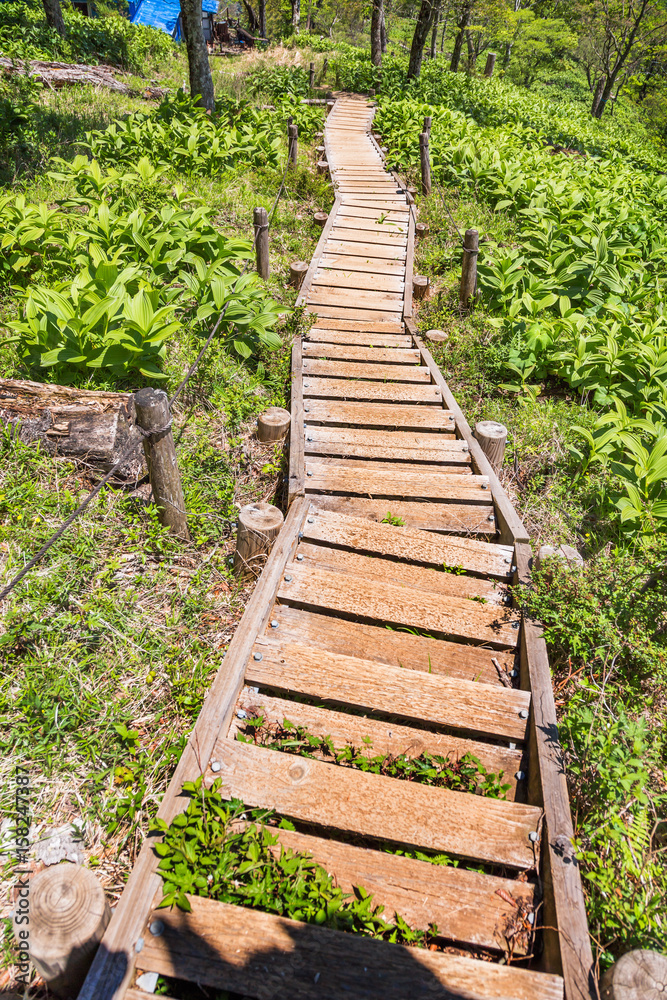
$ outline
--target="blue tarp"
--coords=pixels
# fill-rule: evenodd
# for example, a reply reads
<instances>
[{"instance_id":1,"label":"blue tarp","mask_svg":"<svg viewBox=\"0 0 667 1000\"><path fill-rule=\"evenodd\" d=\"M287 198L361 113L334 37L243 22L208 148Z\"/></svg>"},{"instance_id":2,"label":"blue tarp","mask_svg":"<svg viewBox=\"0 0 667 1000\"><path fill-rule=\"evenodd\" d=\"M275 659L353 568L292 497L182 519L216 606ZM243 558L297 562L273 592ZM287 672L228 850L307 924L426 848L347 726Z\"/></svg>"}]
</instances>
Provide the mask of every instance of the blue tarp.
<instances>
[{"instance_id":1,"label":"blue tarp","mask_svg":"<svg viewBox=\"0 0 667 1000\"><path fill-rule=\"evenodd\" d=\"M180 40L181 34L179 21L180 9L179 0L131 0L129 12L131 23L142 24L158 28L164 31L176 40ZM218 0L202 0L202 11L210 13L217 13L218 7Z\"/></svg>"}]
</instances>

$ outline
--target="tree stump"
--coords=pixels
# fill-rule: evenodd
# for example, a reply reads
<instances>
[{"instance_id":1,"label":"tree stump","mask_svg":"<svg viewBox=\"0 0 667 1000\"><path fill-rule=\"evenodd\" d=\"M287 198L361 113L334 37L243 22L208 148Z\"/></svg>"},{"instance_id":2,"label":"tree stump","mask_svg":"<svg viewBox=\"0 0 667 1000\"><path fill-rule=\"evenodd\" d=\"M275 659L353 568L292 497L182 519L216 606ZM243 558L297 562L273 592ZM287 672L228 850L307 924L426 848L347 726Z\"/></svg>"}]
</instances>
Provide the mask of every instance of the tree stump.
<instances>
[{"instance_id":1,"label":"tree stump","mask_svg":"<svg viewBox=\"0 0 667 1000\"><path fill-rule=\"evenodd\" d=\"M430 227L427 223L417 222L415 228L417 238L424 238L428 235L430 231Z\"/></svg>"},{"instance_id":2,"label":"tree stump","mask_svg":"<svg viewBox=\"0 0 667 1000\"><path fill-rule=\"evenodd\" d=\"M667 956L653 950L634 950L625 954L612 967L605 971L600 980L600 991L602 1000L662 1000L667 994Z\"/></svg>"},{"instance_id":3,"label":"tree stump","mask_svg":"<svg viewBox=\"0 0 667 1000\"><path fill-rule=\"evenodd\" d=\"M240 575L242 579L259 576L273 544L279 533L284 520L282 512L276 507L265 501L261 501L256 504L246 505L239 510L234 568Z\"/></svg>"},{"instance_id":4,"label":"tree stump","mask_svg":"<svg viewBox=\"0 0 667 1000\"><path fill-rule=\"evenodd\" d=\"M476 422L474 434L495 472L497 473L502 465L507 437L507 428L500 423L490 420Z\"/></svg>"},{"instance_id":5,"label":"tree stump","mask_svg":"<svg viewBox=\"0 0 667 1000\"><path fill-rule=\"evenodd\" d=\"M171 416L168 398L164 390L145 387L134 394L134 399L137 425L150 434L144 440L144 451L154 500L158 509L159 520L177 536L187 541L190 537L187 525L187 514L171 425Z\"/></svg>"},{"instance_id":6,"label":"tree stump","mask_svg":"<svg viewBox=\"0 0 667 1000\"><path fill-rule=\"evenodd\" d=\"M83 983L111 915L110 907L101 886L91 870L69 863L51 866L38 873L29 882L29 925L19 923L23 911L18 903L14 918L14 933L20 948L25 941L29 941L30 957L36 969L56 995L62 997L76 997Z\"/></svg>"},{"instance_id":7,"label":"tree stump","mask_svg":"<svg viewBox=\"0 0 667 1000\"><path fill-rule=\"evenodd\" d=\"M328 219L328 214L324 212L316 212L313 216L313 220L315 224L321 227L325 226Z\"/></svg>"},{"instance_id":8,"label":"tree stump","mask_svg":"<svg viewBox=\"0 0 667 1000\"><path fill-rule=\"evenodd\" d=\"M317 173L321 175L327 174L329 170L329 166L327 160L319 160L316 165Z\"/></svg>"},{"instance_id":9,"label":"tree stump","mask_svg":"<svg viewBox=\"0 0 667 1000\"><path fill-rule=\"evenodd\" d=\"M477 259L479 247L479 235L477 230L471 228L465 232L460 289L460 308L467 311L474 301L477 287Z\"/></svg>"},{"instance_id":10,"label":"tree stump","mask_svg":"<svg viewBox=\"0 0 667 1000\"><path fill-rule=\"evenodd\" d=\"M290 283L295 289L299 290L303 283L304 279L309 267L308 263L303 261L296 261L289 264L290 276Z\"/></svg>"},{"instance_id":11,"label":"tree stump","mask_svg":"<svg viewBox=\"0 0 667 1000\"><path fill-rule=\"evenodd\" d=\"M425 276L415 275L413 277L413 295L415 299L421 300L428 297L429 285L429 278Z\"/></svg>"},{"instance_id":12,"label":"tree stump","mask_svg":"<svg viewBox=\"0 0 667 1000\"><path fill-rule=\"evenodd\" d=\"M580 553L574 547L564 544L557 546L545 545L540 546L538 553L533 562L533 567L536 571L541 569L545 561L552 558L557 558L560 562L564 563L569 567L583 567L584 560Z\"/></svg>"},{"instance_id":13,"label":"tree stump","mask_svg":"<svg viewBox=\"0 0 667 1000\"><path fill-rule=\"evenodd\" d=\"M424 335L426 339L432 342L443 342L447 340L449 336L447 332L440 330L433 329L426 331Z\"/></svg>"},{"instance_id":14,"label":"tree stump","mask_svg":"<svg viewBox=\"0 0 667 1000\"><path fill-rule=\"evenodd\" d=\"M326 147L323 145L319 145L314 149L317 155L318 161L326 161L327 157L326 156Z\"/></svg>"},{"instance_id":15,"label":"tree stump","mask_svg":"<svg viewBox=\"0 0 667 1000\"><path fill-rule=\"evenodd\" d=\"M291 415L288 410L275 406L269 408L259 415L257 425L257 437L259 441L267 443L281 440L289 432L291 421Z\"/></svg>"},{"instance_id":16,"label":"tree stump","mask_svg":"<svg viewBox=\"0 0 667 1000\"><path fill-rule=\"evenodd\" d=\"M335 102L333 101L328 101L327 104L327 116L330 114L334 107Z\"/></svg>"}]
</instances>

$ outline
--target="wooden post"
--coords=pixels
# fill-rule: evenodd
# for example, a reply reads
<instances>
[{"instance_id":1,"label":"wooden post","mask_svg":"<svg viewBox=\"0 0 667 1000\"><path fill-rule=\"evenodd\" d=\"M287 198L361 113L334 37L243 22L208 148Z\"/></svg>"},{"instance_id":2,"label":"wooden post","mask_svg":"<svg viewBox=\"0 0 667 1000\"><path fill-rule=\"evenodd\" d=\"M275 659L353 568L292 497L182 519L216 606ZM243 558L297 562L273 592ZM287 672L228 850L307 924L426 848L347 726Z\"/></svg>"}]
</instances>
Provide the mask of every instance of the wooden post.
<instances>
[{"instance_id":1,"label":"wooden post","mask_svg":"<svg viewBox=\"0 0 667 1000\"><path fill-rule=\"evenodd\" d=\"M257 272L264 281L268 280L269 276L269 249L268 226L268 214L265 208L261 207L256 207L253 212L254 233L256 257L256 268Z\"/></svg>"},{"instance_id":2,"label":"wooden post","mask_svg":"<svg viewBox=\"0 0 667 1000\"><path fill-rule=\"evenodd\" d=\"M36 875L29 882L29 925L19 923L22 910L19 902L15 908L14 931L20 952L29 950L29 956L38 972L47 983L50 991L61 997L77 996L111 916L110 908L102 888L92 871L71 863L50 866Z\"/></svg>"},{"instance_id":3,"label":"wooden post","mask_svg":"<svg viewBox=\"0 0 667 1000\"><path fill-rule=\"evenodd\" d=\"M290 284L299 291L303 282L309 266L307 262L301 261L296 261L289 264L290 276Z\"/></svg>"},{"instance_id":4,"label":"wooden post","mask_svg":"<svg viewBox=\"0 0 667 1000\"><path fill-rule=\"evenodd\" d=\"M432 124L432 116L425 116L423 126L423 132L428 133L430 139L430 135Z\"/></svg>"},{"instance_id":5,"label":"wooden post","mask_svg":"<svg viewBox=\"0 0 667 1000\"><path fill-rule=\"evenodd\" d=\"M421 183L422 181L422 193L425 197L431 194L431 179L430 162L429 139L429 133L425 131L420 134Z\"/></svg>"},{"instance_id":6,"label":"wooden post","mask_svg":"<svg viewBox=\"0 0 667 1000\"><path fill-rule=\"evenodd\" d=\"M314 90L315 76L315 63L311 61L309 68L309 86L310 90Z\"/></svg>"},{"instance_id":7,"label":"wooden post","mask_svg":"<svg viewBox=\"0 0 667 1000\"><path fill-rule=\"evenodd\" d=\"M426 223L418 222L415 226L415 232L418 239L424 238L428 235L430 231L430 226Z\"/></svg>"},{"instance_id":8,"label":"wooden post","mask_svg":"<svg viewBox=\"0 0 667 1000\"><path fill-rule=\"evenodd\" d=\"M505 426L495 421L489 420L476 422L474 434L495 472L498 473L502 465L503 461L508 432Z\"/></svg>"},{"instance_id":9,"label":"wooden post","mask_svg":"<svg viewBox=\"0 0 667 1000\"><path fill-rule=\"evenodd\" d=\"M326 161L327 158L326 153L326 146L322 145L318 145L315 149L316 156L318 161Z\"/></svg>"},{"instance_id":10,"label":"wooden post","mask_svg":"<svg viewBox=\"0 0 667 1000\"><path fill-rule=\"evenodd\" d=\"M171 418L167 394L161 389L144 388L134 394L134 399L137 425L151 434L144 438L144 449L154 500L158 508L160 522L170 528L172 532L185 540L189 540L184 500L171 425Z\"/></svg>"},{"instance_id":11,"label":"wooden post","mask_svg":"<svg viewBox=\"0 0 667 1000\"><path fill-rule=\"evenodd\" d=\"M291 167L296 167L298 154L298 126L291 124L288 127L288 160Z\"/></svg>"},{"instance_id":12,"label":"wooden post","mask_svg":"<svg viewBox=\"0 0 667 1000\"><path fill-rule=\"evenodd\" d=\"M327 104L327 115L329 115L333 109L335 102L333 101L328 101Z\"/></svg>"},{"instance_id":13,"label":"wooden post","mask_svg":"<svg viewBox=\"0 0 667 1000\"><path fill-rule=\"evenodd\" d=\"M313 220L315 224L321 227L325 226L328 219L328 214L323 212L316 212L313 216Z\"/></svg>"},{"instance_id":14,"label":"wooden post","mask_svg":"<svg viewBox=\"0 0 667 1000\"><path fill-rule=\"evenodd\" d=\"M413 297L416 299L424 299L428 297L429 285L429 278L425 276L413 275Z\"/></svg>"},{"instance_id":15,"label":"wooden post","mask_svg":"<svg viewBox=\"0 0 667 1000\"><path fill-rule=\"evenodd\" d=\"M327 160L321 160L317 162L316 167L317 173L321 175L326 175L329 170L329 166Z\"/></svg>"},{"instance_id":16,"label":"wooden post","mask_svg":"<svg viewBox=\"0 0 667 1000\"><path fill-rule=\"evenodd\" d=\"M285 437L290 428L291 416L288 410L275 406L269 408L259 415L257 425L257 434L258 440L265 443L269 442L278 441Z\"/></svg>"},{"instance_id":17,"label":"wooden post","mask_svg":"<svg viewBox=\"0 0 667 1000\"><path fill-rule=\"evenodd\" d=\"M460 307L467 311L471 306L476 292L477 282L477 259L479 248L479 232L474 229L470 229L465 232L460 291Z\"/></svg>"},{"instance_id":18,"label":"wooden post","mask_svg":"<svg viewBox=\"0 0 667 1000\"><path fill-rule=\"evenodd\" d=\"M265 501L261 501L255 504L249 504L241 508L238 514L236 548L234 559L234 568L242 578L256 577L260 575L269 553L280 531L284 521L283 513L276 507Z\"/></svg>"},{"instance_id":19,"label":"wooden post","mask_svg":"<svg viewBox=\"0 0 667 1000\"><path fill-rule=\"evenodd\" d=\"M322 79L323 81L326 77L328 72L328 57L325 57L323 64L322 71Z\"/></svg>"},{"instance_id":20,"label":"wooden post","mask_svg":"<svg viewBox=\"0 0 667 1000\"><path fill-rule=\"evenodd\" d=\"M485 78L491 78L493 74L495 65L496 57L496 53L490 51L487 57L484 73Z\"/></svg>"},{"instance_id":21,"label":"wooden post","mask_svg":"<svg viewBox=\"0 0 667 1000\"><path fill-rule=\"evenodd\" d=\"M624 954L618 961L603 973L600 982L601 1000L659 1000L667 994L667 956L652 950L634 950Z\"/></svg>"}]
</instances>

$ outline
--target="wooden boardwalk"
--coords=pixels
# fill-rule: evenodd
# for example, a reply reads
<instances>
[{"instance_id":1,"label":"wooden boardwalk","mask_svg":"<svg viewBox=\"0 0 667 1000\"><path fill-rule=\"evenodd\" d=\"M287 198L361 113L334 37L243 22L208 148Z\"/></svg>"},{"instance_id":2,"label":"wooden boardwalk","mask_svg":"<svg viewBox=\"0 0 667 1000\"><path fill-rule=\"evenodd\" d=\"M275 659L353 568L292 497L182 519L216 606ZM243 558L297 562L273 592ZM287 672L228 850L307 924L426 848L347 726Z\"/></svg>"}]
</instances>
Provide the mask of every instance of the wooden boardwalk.
<instances>
[{"instance_id":1,"label":"wooden boardwalk","mask_svg":"<svg viewBox=\"0 0 667 1000\"><path fill-rule=\"evenodd\" d=\"M310 853L347 890L359 884L417 929L435 923L446 950L422 951L193 897L192 912L155 911L162 887L151 845L145 844L83 989L80 1000L147 999L133 984L137 971L152 971L252 997L285 1000L410 1000L414 997L513 1000L579 1000L596 996L579 874L571 847L572 830L545 645L537 628L512 609L509 585L529 578L528 536L412 322L411 293L414 216L370 135L372 109L363 98L339 98L327 122L325 143L337 198L304 284L301 301L318 318L305 339L294 343L289 513L159 811L168 823L185 806L180 787L203 771L208 782L219 776L227 795L291 818L297 829L280 831L281 844ZM475 755L488 770L503 772L511 787L506 800L430 787L237 742L237 715L260 710L268 722L288 719L343 746L371 740L373 753ZM385 842L413 850L447 852L461 863L443 866L383 851ZM518 964L500 964L499 960L512 939ZM157 936L149 929L158 916L165 926Z\"/></svg>"}]
</instances>

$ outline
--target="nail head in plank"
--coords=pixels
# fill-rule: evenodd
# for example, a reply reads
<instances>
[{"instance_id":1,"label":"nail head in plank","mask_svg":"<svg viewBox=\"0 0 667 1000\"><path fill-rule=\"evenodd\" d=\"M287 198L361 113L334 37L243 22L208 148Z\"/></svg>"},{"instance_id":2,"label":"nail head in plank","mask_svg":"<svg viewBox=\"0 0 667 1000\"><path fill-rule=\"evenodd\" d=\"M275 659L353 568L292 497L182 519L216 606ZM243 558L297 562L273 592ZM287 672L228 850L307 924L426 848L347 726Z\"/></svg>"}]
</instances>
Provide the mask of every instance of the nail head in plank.
<instances>
[{"instance_id":1,"label":"nail head in plank","mask_svg":"<svg viewBox=\"0 0 667 1000\"><path fill-rule=\"evenodd\" d=\"M150 918L162 920L166 929L160 937L147 936L142 955L142 969L245 995L300 1000L348 1000L362 997L366 1000L398 1000L425 995L437 998L464 997L471 1000L562 1000L563 990L560 977L423 949L412 948L308 924L204 898L189 896L190 911L156 909Z\"/></svg>"}]
</instances>

